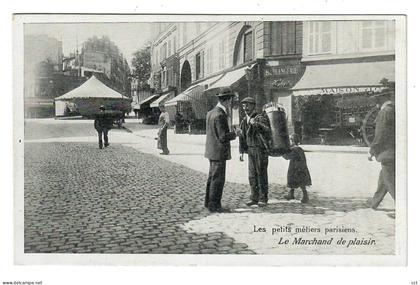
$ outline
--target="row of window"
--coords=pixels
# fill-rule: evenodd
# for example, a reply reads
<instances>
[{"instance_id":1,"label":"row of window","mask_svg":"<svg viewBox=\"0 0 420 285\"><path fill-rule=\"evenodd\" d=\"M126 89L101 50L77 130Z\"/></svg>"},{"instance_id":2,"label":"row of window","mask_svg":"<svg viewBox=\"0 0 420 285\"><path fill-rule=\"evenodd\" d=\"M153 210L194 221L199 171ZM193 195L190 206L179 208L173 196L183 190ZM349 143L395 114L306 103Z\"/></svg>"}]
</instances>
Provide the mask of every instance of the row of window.
<instances>
[{"instance_id":1,"label":"row of window","mask_svg":"<svg viewBox=\"0 0 420 285\"><path fill-rule=\"evenodd\" d=\"M394 30L394 22L388 21L358 21L353 23L328 21L315 21L307 22L307 34L308 32L307 43L308 47L307 52L309 55L320 54L334 53L337 43L341 44L339 48L344 49L346 45L356 45L354 52L360 51L365 52L385 50L394 48L389 46L392 42ZM338 25L347 25L347 28L340 30ZM357 29L352 30L353 26Z\"/></svg>"},{"instance_id":2,"label":"row of window","mask_svg":"<svg viewBox=\"0 0 420 285\"><path fill-rule=\"evenodd\" d=\"M184 46L191 40L199 35L205 30L215 23L213 22L193 22L191 23L179 23L176 32L172 35L163 43L154 51L154 56L153 60L155 65L157 65L165 59L169 57L175 53L180 46L179 45Z\"/></svg>"},{"instance_id":3,"label":"row of window","mask_svg":"<svg viewBox=\"0 0 420 285\"><path fill-rule=\"evenodd\" d=\"M392 42L394 22L390 21L312 21L305 22L307 35L306 40L306 51L309 55L337 53L337 44L340 45L341 52L346 53L357 45L358 49L353 52L362 51L366 51L386 50ZM209 45L195 54L190 66L194 67L192 71L192 78L197 80L227 67L227 56L228 52L227 39L226 36L217 43ZM302 34L302 22L273 22L271 26L271 54L300 54L302 51L302 37L298 37L298 34ZM255 58L255 36L251 27L242 34L239 46L236 46L234 64L238 64L250 61ZM155 63L157 67L161 61L175 53L180 33L188 33L187 24L183 23L181 25L182 29L166 42L161 44L159 52L155 52ZM170 85L176 82L169 82L173 76L168 76L167 71L162 70L161 79L162 87ZM197 33L201 32L201 25L196 25ZM183 35L183 43L186 44L187 36Z\"/></svg>"},{"instance_id":4,"label":"row of window","mask_svg":"<svg viewBox=\"0 0 420 285\"><path fill-rule=\"evenodd\" d=\"M217 71L225 69L227 66L227 48L227 41L223 38L215 45L211 45L195 54L194 59L194 63L195 71L192 77L196 80L200 79ZM239 49L240 47L241 51L237 54L239 58L234 62L240 63L250 61L254 59L253 36L252 29L244 33ZM176 81L173 77L174 73L166 69L166 67L161 70L161 84L162 88L175 85ZM217 45L217 55L214 52ZM163 51L163 55L165 55L165 51ZM166 45L161 46L166 48Z\"/></svg>"}]
</instances>

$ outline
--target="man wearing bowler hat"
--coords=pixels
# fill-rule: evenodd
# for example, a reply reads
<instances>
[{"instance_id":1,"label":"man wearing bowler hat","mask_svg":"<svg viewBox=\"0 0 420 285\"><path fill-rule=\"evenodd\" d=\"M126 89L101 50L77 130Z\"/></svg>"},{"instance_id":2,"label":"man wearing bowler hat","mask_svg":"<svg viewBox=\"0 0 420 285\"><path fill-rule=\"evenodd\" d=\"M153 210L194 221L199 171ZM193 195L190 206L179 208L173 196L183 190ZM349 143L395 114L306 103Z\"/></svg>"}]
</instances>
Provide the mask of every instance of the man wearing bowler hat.
<instances>
[{"instance_id":1,"label":"man wearing bowler hat","mask_svg":"<svg viewBox=\"0 0 420 285\"><path fill-rule=\"evenodd\" d=\"M205 207L211 212L229 212L229 209L222 208L221 203L223 188L225 183L226 161L231 159L231 152L230 141L236 138L236 133L229 130L228 119L228 113L231 106L231 101L234 96L230 88L221 88L216 96L218 97L218 103L212 110L207 113L206 120L206 134L205 157L209 159L210 165L207 183L205 201Z\"/></svg>"},{"instance_id":2,"label":"man wearing bowler hat","mask_svg":"<svg viewBox=\"0 0 420 285\"><path fill-rule=\"evenodd\" d=\"M268 146L271 136L271 132L269 120L265 113L257 113L255 109L255 99L251 97L246 97L241 102L246 115L241 122L240 127L237 133L239 137L239 143L240 159L242 162L244 153L248 153L248 167L249 181L251 189L250 201L245 204L248 206L256 205L263 207L267 205L268 199L268 176L267 172L268 164Z\"/></svg>"}]
</instances>

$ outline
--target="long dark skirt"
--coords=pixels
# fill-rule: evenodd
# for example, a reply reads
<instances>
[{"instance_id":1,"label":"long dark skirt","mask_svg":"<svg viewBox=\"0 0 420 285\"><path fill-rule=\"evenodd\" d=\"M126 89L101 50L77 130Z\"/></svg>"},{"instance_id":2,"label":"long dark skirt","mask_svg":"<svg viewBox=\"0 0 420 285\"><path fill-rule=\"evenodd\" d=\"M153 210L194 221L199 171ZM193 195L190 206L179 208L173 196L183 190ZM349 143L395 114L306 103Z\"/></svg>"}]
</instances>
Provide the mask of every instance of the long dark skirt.
<instances>
[{"instance_id":1,"label":"long dark skirt","mask_svg":"<svg viewBox=\"0 0 420 285\"><path fill-rule=\"evenodd\" d=\"M162 150L164 153L168 153L169 151L167 145L167 129L166 127L162 129L161 129L158 136L157 148Z\"/></svg>"},{"instance_id":2,"label":"long dark skirt","mask_svg":"<svg viewBox=\"0 0 420 285\"><path fill-rule=\"evenodd\" d=\"M287 176L287 186L290 188L298 188L304 186L308 186L312 185L311 178L309 170L307 166L306 159L304 152L300 147L295 146L291 148L291 152L283 156L290 161Z\"/></svg>"}]
</instances>

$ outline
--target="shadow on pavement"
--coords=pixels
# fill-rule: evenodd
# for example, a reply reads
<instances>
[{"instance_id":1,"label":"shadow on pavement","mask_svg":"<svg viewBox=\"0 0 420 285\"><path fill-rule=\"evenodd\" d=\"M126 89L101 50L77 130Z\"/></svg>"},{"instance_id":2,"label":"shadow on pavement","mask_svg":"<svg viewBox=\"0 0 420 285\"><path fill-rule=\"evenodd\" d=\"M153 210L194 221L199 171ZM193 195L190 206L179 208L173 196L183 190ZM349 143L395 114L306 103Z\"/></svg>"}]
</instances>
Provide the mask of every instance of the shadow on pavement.
<instances>
[{"instance_id":1,"label":"shadow on pavement","mask_svg":"<svg viewBox=\"0 0 420 285\"><path fill-rule=\"evenodd\" d=\"M295 190L295 200L288 201L283 197L288 193L288 189L285 185L270 184L269 193L269 201L268 206L261 208L255 206L251 207L244 206L248 199L248 195L244 195L239 203L235 203L235 209L250 209L246 212L257 212L278 213L288 213L308 215L322 215L328 212L342 212L346 213L369 208L365 198L345 197L326 197L320 196L315 193L308 191L310 199L309 203L303 205L300 201L302 195L300 189ZM395 210L389 209L378 209L378 211L392 212Z\"/></svg>"}]
</instances>

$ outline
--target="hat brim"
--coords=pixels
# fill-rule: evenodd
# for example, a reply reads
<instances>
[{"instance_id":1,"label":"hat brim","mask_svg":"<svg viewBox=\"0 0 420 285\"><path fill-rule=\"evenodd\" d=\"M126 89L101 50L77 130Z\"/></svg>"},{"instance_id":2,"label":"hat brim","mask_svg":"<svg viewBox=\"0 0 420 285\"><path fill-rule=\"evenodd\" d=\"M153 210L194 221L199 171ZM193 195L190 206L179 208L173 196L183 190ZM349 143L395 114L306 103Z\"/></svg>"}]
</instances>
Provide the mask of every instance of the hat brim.
<instances>
[{"instance_id":1,"label":"hat brim","mask_svg":"<svg viewBox=\"0 0 420 285\"><path fill-rule=\"evenodd\" d=\"M225 94L217 94L215 95L219 98L224 97L232 97L236 96L232 93L229 93Z\"/></svg>"}]
</instances>

